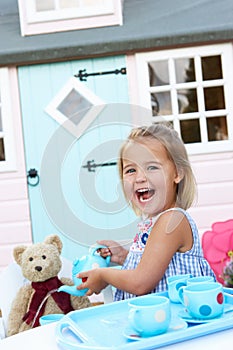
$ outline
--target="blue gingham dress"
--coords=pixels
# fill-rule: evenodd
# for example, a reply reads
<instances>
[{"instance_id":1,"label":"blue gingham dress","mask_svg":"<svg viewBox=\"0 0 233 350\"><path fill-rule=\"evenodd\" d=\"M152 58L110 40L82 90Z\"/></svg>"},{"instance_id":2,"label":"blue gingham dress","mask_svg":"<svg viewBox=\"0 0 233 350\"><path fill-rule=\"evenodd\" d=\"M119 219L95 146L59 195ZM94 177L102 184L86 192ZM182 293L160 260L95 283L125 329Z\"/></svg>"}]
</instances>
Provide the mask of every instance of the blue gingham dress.
<instances>
[{"instance_id":1,"label":"blue gingham dress","mask_svg":"<svg viewBox=\"0 0 233 350\"><path fill-rule=\"evenodd\" d=\"M150 293L166 291L167 289L167 278L170 276L180 274L191 274L194 276L208 275L216 277L209 264L203 256L203 253L199 236L197 227L194 221L188 212L180 208L172 208L171 210L178 210L184 213L190 224L193 236L193 244L192 249L184 253L176 252L173 257L168 266L163 277ZM140 261L149 235L155 222L163 212L159 215L141 222L138 225L138 230L122 268L123 269L127 270L136 268ZM116 289L114 300L115 301L123 300L137 296L118 289Z\"/></svg>"}]
</instances>

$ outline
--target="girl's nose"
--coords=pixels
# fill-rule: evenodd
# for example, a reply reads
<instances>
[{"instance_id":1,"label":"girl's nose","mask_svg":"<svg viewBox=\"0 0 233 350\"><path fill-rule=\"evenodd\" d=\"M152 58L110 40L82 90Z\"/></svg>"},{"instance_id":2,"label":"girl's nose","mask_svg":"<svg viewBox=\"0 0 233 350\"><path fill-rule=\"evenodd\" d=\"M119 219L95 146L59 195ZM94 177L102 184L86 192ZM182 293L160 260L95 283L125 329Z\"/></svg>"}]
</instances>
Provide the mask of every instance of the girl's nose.
<instances>
[{"instance_id":1,"label":"girl's nose","mask_svg":"<svg viewBox=\"0 0 233 350\"><path fill-rule=\"evenodd\" d=\"M146 176L145 171L141 170L143 169L138 169L137 171L136 182L140 183L143 182L147 182L147 180Z\"/></svg>"}]
</instances>

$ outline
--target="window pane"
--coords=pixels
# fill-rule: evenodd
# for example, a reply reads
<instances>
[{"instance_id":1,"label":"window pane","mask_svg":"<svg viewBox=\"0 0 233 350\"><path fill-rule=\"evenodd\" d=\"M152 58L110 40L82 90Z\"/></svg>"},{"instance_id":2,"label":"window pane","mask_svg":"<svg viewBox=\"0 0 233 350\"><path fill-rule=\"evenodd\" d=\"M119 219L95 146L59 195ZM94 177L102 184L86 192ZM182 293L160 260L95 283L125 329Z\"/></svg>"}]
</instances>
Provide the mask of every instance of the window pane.
<instances>
[{"instance_id":1,"label":"window pane","mask_svg":"<svg viewBox=\"0 0 233 350\"><path fill-rule=\"evenodd\" d=\"M218 86L220 87L214 87L204 88L205 110L206 108L207 112L208 110L212 110L225 109L225 102L223 86Z\"/></svg>"},{"instance_id":2,"label":"window pane","mask_svg":"<svg viewBox=\"0 0 233 350\"><path fill-rule=\"evenodd\" d=\"M0 161L4 161L5 159L4 143L4 141L1 137L0 140Z\"/></svg>"},{"instance_id":3,"label":"window pane","mask_svg":"<svg viewBox=\"0 0 233 350\"><path fill-rule=\"evenodd\" d=\"M83 0L82 2L84 6L95 6L104 5L104 0Z\"/></svg>"},{"instance_id":4,"label":"window pane","mask_svg":"<svg viewBox=\"0 0 233 350\"><path fill-rule=\"evenodd\" d=\"M153 116L162 115L168 115L172 114L171 98L170 91L168 91L166 92L152 93L151 96L151 100L152 114Z\"/></svg>"},{"instance_id":5,"label":"window pane","mask_svg":"<svg viewBox=\"0 0 233 350\"><path fill-rule=\"evenodd\" d=\"M88 111L92 105L92 104L74 89L73 88L70 92L57 108L60 112L68 118L72 118L72 121L77 125Z\"/></svg>"},{"instance_id":6,"label":"window pane","mask_svg":"<svg viewBox=\"0 0 233 350\"><path fill-rule=\"evenodd\" d=\"M35 0L36 10L38 12L52 10L56 9L55 8L54 0Z\"/></svg>"},{"instance_id":7,"label":"window pane","mask_svg":"<svg viewBox=\"0 0 233 350\"><path fill-rule=\"evenodd\" d=\"M73 8L78 6L78 4L77 0L60 0L60 8Z\"/></svg>"},{"instance_id":8,"label":"window pane","mask_svg":"<svg viewBox=\"0 0 233 350\"><path fill-rule=\"evenodd\" d=\"M179 83L192 82L196 80L195 73L194 63L194 59L192 58L179 58L181 59L176 59L174 60L175 64L176 82Z\"/></svg>"},{"instance_id":9,"label":"window pane","mask_svg":"<svg viewBox=\"0 0 233 350\"><path fill-rule=\"evenodd\" d=\"M158 61L150 62L148 66L149 72L150 86L161 86L169 84L168 61L166 60L163 61Z\"/></svg>"},{"instance_id":10,"label":"window pane","mask_svg":"<svg viewBox=\"0 0 233 350\"><path fill-rule=\"evenodd\" d=\"M222 79L223 75L222 74L222 70L221 57L222 56L219 55L215 56L203 57L201 60L202 64L202 68L203 80L209 80L218 79Z\"/></svg>"},{"instance_id":11,"label":"window pane","mask_svg":"<svg viewBox=\"0 0 233 350\"><path fill-rule=\"evenodd\" d=\"M196 89L185 89L181 90L177 90L177 94L178 102L179 113L187 113L196 112L198 111L197 94Z\"/></svg>"},{"instance_id":12,"label":"window pane","mask_svg":"<svg viewBox=\"0 0 233 350\"><path fill-rule=\"evenodd\" d=\"M227 126L226 117L213 117L211 118L207 118L207 124L208 136L208 140L211 141L226 140L228 139L228 135Z\"/></svg>"},{"instance_id":13,"label":"window pane","mask_svg":"<svg viewBox=\"0 0 233 350\"><path fill-rule=\"evenodd\" d=\"M0 109L0 132L4 131L3 130L2 121L1 110L1 106Z\"/></svg>"},{"instance_id":14,"label":"window pane","mask_svg":"<svg viewBox=\"0 0 233 350\"><path fill-rule=\"evenodd\" d=\"M194 119L190 120L184 120L180 121L181 136L183 140L184 143L194 143L201 142L200 126L199 119Z\"/></svg>"}]
</instances>

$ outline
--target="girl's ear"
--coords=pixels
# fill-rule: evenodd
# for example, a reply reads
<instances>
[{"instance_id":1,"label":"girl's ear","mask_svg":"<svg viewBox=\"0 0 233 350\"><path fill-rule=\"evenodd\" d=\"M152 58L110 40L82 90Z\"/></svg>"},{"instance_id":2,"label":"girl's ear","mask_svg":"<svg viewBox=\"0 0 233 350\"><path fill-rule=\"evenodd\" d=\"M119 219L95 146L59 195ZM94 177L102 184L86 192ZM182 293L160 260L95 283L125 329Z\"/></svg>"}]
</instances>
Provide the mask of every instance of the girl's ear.
<instances>
[{"instance_id":1,"label":"girl's ear","mask_svg":"<svg viewBox=\"0 0 233 350\"><path fill-rule=\"evenodd\" d=\"M175 183L177 184L181 182L181 181L184 177L184 173L182 169L181 169L179 170L178 170L177 174L174 180Z\"/></svg>"}]
</instances>

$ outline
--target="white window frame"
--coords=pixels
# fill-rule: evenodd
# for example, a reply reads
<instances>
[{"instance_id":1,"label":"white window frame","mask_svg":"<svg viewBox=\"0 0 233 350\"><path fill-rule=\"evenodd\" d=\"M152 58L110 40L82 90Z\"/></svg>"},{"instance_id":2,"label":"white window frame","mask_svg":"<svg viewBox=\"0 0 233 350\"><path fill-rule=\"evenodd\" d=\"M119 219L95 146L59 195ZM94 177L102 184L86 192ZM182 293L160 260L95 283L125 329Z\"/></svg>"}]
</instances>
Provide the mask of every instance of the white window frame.
<instances>
[{"instance_id":1,"label":"white window frame","mask_svg":"<svg viewBox=\"0 0 233 350\"><path fill-rule=\"evenodd\" d=\"M56 95L48 105L45 109L46 113L47 113L61 125L77 138L79 138L85 131L88 127L97 117L105 107L106 103L96 95L82 83L78 81L76 77L71 77L62 88ZM86 111L84 108L84 115L77 125L72 120L72 118L67 118L58 108L73 89L79 94L81 98L87 101L91 105ZM77 113L78 111L78 103L77 105ZM80 110L81 113L83 110Z\"/></svg>"},{"instance_id":2,"label":"white window frame","mask_svg":"<svg viewBox=\"0 0 233 350\"><path fill-rule=\"evenodd\" d=\"M11 99L11 94L10 89L8 68L0 68L0 83L1 109L2 127L2 131L0 131L0 136L4 141L4 146L5 160L0 161L0 173L14 171L16 170L16 155L14 137L13 122L13 118L11 106L13 102Z\"/></svg>"},{"instance_id":3,"label":"white window frame","mask_svg":"<svg viewBox=\"0 0 233 350\"><path fill-rule=\"evenodd\" d=\"M90 28L110 26L115 25L122 25L123 21L122 10L124 0L103 0L103 6L89 7L84 6L78 10L74 8L66 9L60 9L58 8L54 10L37 12L35 8L35 4L34 0L18 0L18 3L20 19L21 35L23 36L49 33Z\"/></svg>"},{"instance_id":4,"label":"white window frame","mask_svg":"<svg viewBox=\"0 0 233 350\"><path fill-rule=\"evenodd\" d=\"M204 111L204 101L199 107L199 112L180 115L179 116L178 111L172 115L165 116L161 116L161 120L172 121L175 129L176 129L180 135L179 121L177 120L199 118L201 131L205 136L207 132L205 124L201 121L212 115L217 116L225 115L226 117L228 130L228 140L214 141L205 140L199 143L194 143L186 144L186 147L189 154L197 154L221 152L233 150L233 101L232 97L233 85L233 49L231 43L221 44L184 48L149 52L136 54L136 65L138 81L139 97L139 104L151 111L151 92L156 92L156 87L150 87L148 68L148 63L153 61L170 60L177 58L191 58L195 57L196 61L200 60L200 57L215 55L222 55L222 69L223 79L215 84L222 83L224 87L225 99L225 110ZM210 86L215 86L213 81L202 81L198 77L198 66L196 66L196 72L197 74L196 81L188 83L190 88L192 84L197 89ZM152 117L152 111L146 122L149 123L159 121L159 117ZM161 91L161 87L159 87L159 91ZM205 127L205 131L201 129Z\"/></svg>"}]
</instances>

